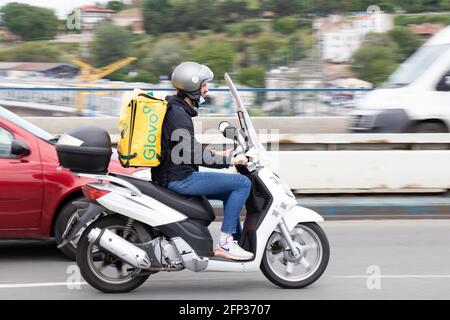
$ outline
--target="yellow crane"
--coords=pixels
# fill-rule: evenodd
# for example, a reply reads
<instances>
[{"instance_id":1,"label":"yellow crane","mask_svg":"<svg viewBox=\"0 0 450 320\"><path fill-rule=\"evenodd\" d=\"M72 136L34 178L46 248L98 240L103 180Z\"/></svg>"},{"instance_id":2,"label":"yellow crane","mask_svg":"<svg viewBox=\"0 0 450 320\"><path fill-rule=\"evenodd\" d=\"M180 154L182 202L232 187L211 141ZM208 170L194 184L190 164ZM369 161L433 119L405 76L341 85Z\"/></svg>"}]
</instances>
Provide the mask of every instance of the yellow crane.
<instances>
[{"instance_id":1,"label":"yellow crane","mask_svg":"<svg viewBox=\"0 0 450 320\"><path fill-rule=\"evenodd\" d=\"M79 60L73 60L73 63L81 68L80 75L79 73L78 79L81 83L86 84L90 84L118 70L132 62L138 59L135 57L127 57L100 68L95 68L91 65L83 61ZM76 101L77 110L80 114L84 108L84 98L85 92L77 92L76 97Z\"/></svg>"}]
</instances>

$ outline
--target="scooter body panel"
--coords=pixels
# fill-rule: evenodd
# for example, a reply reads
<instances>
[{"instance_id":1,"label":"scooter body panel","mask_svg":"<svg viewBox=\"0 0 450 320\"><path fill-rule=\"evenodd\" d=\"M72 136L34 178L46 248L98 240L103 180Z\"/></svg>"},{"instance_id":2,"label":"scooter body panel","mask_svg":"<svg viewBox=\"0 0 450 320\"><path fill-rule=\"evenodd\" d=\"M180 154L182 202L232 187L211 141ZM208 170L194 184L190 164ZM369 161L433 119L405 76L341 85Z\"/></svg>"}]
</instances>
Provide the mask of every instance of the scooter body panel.
<instances>
[{"instance_id":1,"label":"scooter body panel","mask_svg":"<svg viewBox=\"0 0 450 320\"><path fill-rule=\"evenodd\" d=\"M319 214L312 210L298 205L293 207L285 214L284 219L286 226L289 231L293 230L295 226L299 223L306 222L320 222L325 221Z\"/></svg>"},{"instance_id":2,"label":"scooter body panel","mask_svg":"<svg viewBox=\"0 0 450 320\"><path fill-rule=\"evenodd\" d=\"M256 173L259 178L271 195L272 199L272 202L266 213L260 217L256 231L256 245L255 256L253 260L248 262L224 261L210 260L207 267L204 271L212 271L247 272L258 271L264 254L266 244L272 233L276 230L279 223L291 209L295 207L297 203L292 193L288 193L287 191L280 181L272 171L266 168L263 168Z\"/></svg>"},{"instance_id":3,"label":"scooter body panel","mask_svg":"<svg viewBox=\"0 0 450 320\"><path fill-rule=\"evenodd\" d=\"M176 210L146 195L134 196L124 188L114 187L115 190L97 199L97 202L109 210L120 214L154 227L182 221L188 219L188 217ZM117 189L123 189L119 193Z\"/></svg>"}]
</instances>

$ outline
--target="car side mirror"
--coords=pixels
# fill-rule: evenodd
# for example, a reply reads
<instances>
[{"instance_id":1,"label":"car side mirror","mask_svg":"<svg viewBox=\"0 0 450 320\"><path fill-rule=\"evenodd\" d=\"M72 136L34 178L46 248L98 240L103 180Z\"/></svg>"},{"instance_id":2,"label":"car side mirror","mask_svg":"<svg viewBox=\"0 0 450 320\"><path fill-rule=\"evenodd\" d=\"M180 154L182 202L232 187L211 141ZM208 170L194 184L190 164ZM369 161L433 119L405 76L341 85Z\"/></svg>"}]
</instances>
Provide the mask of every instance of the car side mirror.
<instances>
[{"instance_id":1,"label":"car side mirror","mask_svg":"<svg viewBox=\"0 0 450 320\"><path fill-rule=\"evenodd\" d=\"M221 133L224 134L226 128L232 125L230 123L226 121L222 121L222 123L221 121L218 128Z\"/></svg>"},{"instance_id":2,"label":"car side mirror","mask_svg":"<svg viewBox=\"0 0 450 320\"><path fill-rule=\"evenodd\" d=\"M436 89L439 91L450 91L450 72L446 73L439 82Z\"/></svg>"},{"instance_id":3,"label":"car side mirror","mask_svg":"<svg viewBox=\"0 0 450 320\"><path fill-rule=\"evenodd\" d=\"M21 140L16 140L16 139L12 141L11 146L11 155L24 156L22 157L27 156L30 154L30 150L29 147L25 141Z\"/></svg>"}]
</instances>

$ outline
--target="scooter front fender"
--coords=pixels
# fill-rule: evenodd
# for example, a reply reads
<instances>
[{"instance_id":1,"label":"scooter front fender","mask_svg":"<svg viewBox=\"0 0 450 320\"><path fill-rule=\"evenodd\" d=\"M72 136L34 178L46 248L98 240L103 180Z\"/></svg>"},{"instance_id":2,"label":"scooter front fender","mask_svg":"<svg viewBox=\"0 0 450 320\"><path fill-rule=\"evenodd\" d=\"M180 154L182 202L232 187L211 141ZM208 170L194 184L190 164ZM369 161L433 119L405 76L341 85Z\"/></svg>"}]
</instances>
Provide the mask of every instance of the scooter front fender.
<instances>
[{"instance_id":1,"label":"scooter front fender","mask_svg":"<svg viewBox=\"0 0 450 320\"><path fill-rule=\"evenodd\" d=\"M323 217L314 211L310 209L297 205L290 209L283 217L287 227L288 231L293 230L295 226L299 223L306 222L319 222L324 221Z\"/></svg>"}]
</instances>

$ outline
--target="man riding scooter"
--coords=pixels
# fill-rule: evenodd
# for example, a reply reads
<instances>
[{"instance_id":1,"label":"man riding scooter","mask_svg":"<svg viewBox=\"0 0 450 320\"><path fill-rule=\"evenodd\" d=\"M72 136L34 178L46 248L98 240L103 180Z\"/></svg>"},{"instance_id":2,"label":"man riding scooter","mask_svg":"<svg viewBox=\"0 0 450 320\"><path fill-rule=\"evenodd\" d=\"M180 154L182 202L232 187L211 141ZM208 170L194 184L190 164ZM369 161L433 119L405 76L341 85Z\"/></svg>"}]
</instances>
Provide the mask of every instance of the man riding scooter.
<instances>
[{"instance_id":1,"label":"man riding scooter","mask_svg":"<svg viewBox=\"0 0 450 320\"><path fill-rule=\"evenodd\" d=\"M207 66L192 62L183 62L175 68L172 75L172 84L177 90L176 95L167 97L168 105L163 126L161 139L162 153L161 165L152 169L152 180L173 191L186 195L203 195L210 199L223 200L224 214L220 237L215 250L216 256L237 260L248 260L253 257L253 253L243 250L238 244L241 228L239 214L248 197L252 183L246 176L239 174L208 172L199 172L199 166L215 168L225 168L236 165L247 165L247 156L241 154L235 157L231 156L231 150L216 152L212 150L205 150L195 138L192 118L198 115L197 108L205 102L204 98L208 91L207 81L213 80L214 74Z\"/></svg>"}]
</instances>

